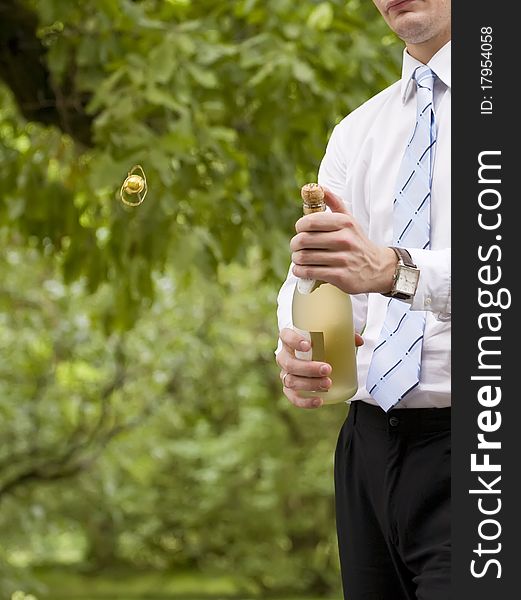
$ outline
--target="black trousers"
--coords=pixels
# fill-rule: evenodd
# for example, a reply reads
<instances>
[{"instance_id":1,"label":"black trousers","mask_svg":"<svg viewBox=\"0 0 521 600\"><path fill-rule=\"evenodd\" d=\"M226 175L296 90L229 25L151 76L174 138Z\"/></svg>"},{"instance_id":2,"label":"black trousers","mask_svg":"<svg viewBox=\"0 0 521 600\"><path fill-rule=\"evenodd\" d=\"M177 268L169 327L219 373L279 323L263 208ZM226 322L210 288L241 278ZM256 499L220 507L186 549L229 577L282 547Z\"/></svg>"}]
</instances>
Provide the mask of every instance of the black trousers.
<instances>
[{"instance_id":1,"label":"black trousers","mask_svg":"<svg viewBox=\"0 0 521 600\"><path fill-rule=\"evenodd\" d=\"M357 400L352 405L339 437L335 455L335 486L337 530L344 596L345 600L449 600L451 552L450 523L450 408L434 409L393 409L386 414L382 409Z\"/></svg>"}]
</instances>

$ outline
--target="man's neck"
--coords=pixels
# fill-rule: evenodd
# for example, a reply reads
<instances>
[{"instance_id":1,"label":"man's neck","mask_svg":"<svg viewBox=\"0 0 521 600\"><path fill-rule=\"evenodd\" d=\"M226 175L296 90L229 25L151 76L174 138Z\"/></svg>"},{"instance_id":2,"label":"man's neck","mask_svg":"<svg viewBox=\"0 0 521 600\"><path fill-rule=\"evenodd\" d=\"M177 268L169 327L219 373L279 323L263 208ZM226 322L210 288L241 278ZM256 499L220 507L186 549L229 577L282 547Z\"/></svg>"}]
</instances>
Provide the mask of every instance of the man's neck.
<instances>
[{"instance_id":1,"label":"man's neck","mask_svg":"<svg viewBox=\"0 0 521 600\"><path fill-rule=\"evenodd\" d=\"M427 64L436 53L446 44L451 40L451 31L439 33L440 35L423 43L417 44L407 44L407 52L413 57L424 64Z\"/></svg>"}]
</instances>

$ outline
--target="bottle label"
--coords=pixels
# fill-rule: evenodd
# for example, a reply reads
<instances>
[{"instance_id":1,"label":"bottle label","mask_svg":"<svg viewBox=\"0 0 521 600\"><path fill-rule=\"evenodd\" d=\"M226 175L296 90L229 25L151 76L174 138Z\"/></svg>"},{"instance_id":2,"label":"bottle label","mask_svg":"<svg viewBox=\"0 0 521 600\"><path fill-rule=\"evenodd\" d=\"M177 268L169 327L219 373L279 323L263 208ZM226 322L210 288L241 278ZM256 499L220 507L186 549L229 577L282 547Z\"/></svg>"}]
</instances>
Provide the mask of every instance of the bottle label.
<instances>
[{"instance_id":1,"label":"bottle label","mask_svg":"<svg viewBox=\"0 0 521 600\"><path fill-rule=\"evenodd\" d=\"M310 332L311 341L312 347L312 360L321 362L325 362L325 351L324 336L323 332Z\"/></svg>"}]
</instances>

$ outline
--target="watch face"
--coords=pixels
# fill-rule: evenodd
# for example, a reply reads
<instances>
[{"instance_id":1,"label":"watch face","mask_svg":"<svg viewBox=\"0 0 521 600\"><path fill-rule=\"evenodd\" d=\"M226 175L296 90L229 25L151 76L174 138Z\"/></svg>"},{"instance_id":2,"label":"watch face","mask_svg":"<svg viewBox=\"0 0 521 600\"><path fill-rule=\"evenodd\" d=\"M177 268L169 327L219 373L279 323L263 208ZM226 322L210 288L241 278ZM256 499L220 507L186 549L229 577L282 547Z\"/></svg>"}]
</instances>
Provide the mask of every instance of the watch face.
<instances>
[{"instance_id":1,"label":"watch face","mask_svg":"<svg viewBox=\"0 0 521 600\"><path fill-rule=\"evenodd\" d=\"M419 270L414 268L409 267L402 265L399 270L398 276L395 287L397 292L405 294L412 296L415 294L417 288L419 277Z\"/></svg>"}]
</instances>

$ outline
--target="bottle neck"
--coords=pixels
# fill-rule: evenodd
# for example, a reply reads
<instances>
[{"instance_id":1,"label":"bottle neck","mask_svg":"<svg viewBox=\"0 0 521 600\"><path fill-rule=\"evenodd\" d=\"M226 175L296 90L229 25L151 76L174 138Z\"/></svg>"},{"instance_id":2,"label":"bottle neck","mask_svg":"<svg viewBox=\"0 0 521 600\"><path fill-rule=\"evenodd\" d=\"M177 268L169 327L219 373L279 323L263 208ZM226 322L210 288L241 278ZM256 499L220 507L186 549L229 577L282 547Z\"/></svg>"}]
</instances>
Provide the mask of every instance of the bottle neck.
<instances>
[{"instance_id":1,"label":"bottle neck","mask_svg":"<svg viewBox=\"0 0 521 600\"><path fill-rule=\"evenodd\" d=\"M315 205L307 203L303 203L303 214L306 215L318 212L323 212L327 209L325 203L321 202L320 203Z\"/></svg>"}]
</instances>

